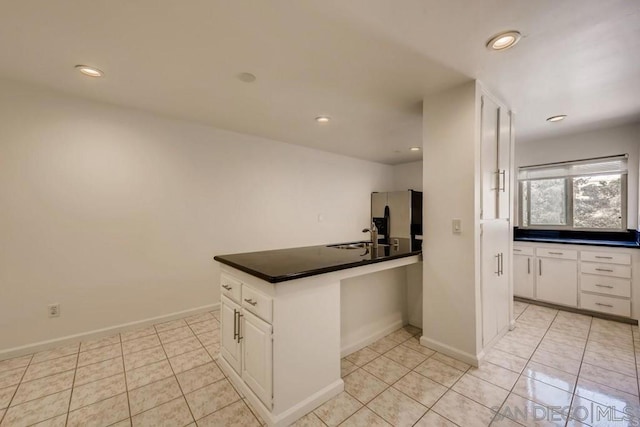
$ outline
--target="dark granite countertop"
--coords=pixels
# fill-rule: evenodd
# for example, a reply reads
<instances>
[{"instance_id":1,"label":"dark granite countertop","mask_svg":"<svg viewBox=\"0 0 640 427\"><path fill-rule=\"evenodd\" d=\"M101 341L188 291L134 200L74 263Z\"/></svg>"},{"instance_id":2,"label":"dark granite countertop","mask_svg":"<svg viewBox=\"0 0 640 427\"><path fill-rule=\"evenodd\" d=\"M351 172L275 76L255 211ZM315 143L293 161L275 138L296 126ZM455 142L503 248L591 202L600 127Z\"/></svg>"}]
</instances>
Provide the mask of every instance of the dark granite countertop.
<instances>
[{"instance_id":1,"label":"dark granite countertop","mask_svg":"<svg viewBox=\"0 0 640 427\"><path fill-rule=\"evenodd\" d=\"M591 240L559 238L525 238L521 237L519 238L514 238L514 241L548 243L565 244L584 245L631 248L640 248L640 244L636 242L624 241Z\"/></svg>"},{"instance_id":2,"label":"dark granite countertop","mask_svg":"<svg viewBox=\"0 0 640 427\"><path fill-rule=\"evenodd\" d=\"M568 230L540 230L522 229L516 227L514 230L514 241L550 243L599 246L633 248L640 248L640 236L636 230L618 231L612 232Z\"/></svg>"},{"instance_id":3,"label":"dark granite countertop","mask_svg":"<svg viewBox=\"0 0 640 427\"><path fill-rule=\"evenodd\" d=\"M376 250L371 248L341 249L323 245L245 253L222 255L216 255L213 259L271 283L275 283L297 279L390 260L422 254L421 249L413 247L409 239L398 239L399 243L397 247L392 246L380 247Z\"/></svg>"}]
</instances>

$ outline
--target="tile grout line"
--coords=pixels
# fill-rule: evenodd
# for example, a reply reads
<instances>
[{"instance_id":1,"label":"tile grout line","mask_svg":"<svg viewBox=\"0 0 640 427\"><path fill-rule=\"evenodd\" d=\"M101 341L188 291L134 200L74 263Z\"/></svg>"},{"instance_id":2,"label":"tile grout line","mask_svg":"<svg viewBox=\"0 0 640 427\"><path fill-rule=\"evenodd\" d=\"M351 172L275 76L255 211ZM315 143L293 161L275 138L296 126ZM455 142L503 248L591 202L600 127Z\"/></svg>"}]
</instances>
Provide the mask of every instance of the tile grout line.
<instances>
[{"instance_id":1,"label":"tile grout line","mask_svg":"<svg viewBox=\"0 0 640 427\"><path fill-rule=\"evenodd\" d=\"M122 336L123 335L119 334L121 351L122 363L123 372L125 384L125 390L127 397L127 401L129 418L131 425L132 423L131 406L129 393L129 389L126 369L124 361L124 349L122 343ZM159 336L158 339L159 341Z\"/></svg>"},{"instance_id":2,"label":"tile grout line","mask_svg":"<svg viewBox=\"0 0 640 427\"><path fill-rule=\"evenodd\" d=\"M489 425L491 425L496 421L496 417L500 414L500 411L508 399L511 394L514 387L517 382L517 380L508 392L507 395L500 405L500 408L496 412ZM531 305L527 305L515 318L516 326L517 324L517 319L519 319L529 307ZM518 374L518 379L528 364L531 359L531 358L535 352L535 348L534 350L529 357L529 358L525 364L522 371ZM509 354L513 356L520 357L518 356L513 354L505 351L505 353ZM511 372L515 372L509 369L505 368L506 369ZM518 424L516 420L511 420ZM541 338L540 341L541 343L543 338ZM547 331L550 327L550 325L547 329ZM487 363L492 363L488 361L487 361ZM554 318L555 320L555 315ZM546 336L546 331L545 334ZM536 348L537 350L537 345ZM500 365L495 365L498 366ZM509 417L504 417L507 418Z\"/></svg>"},{"instance_id":3,"label":"tile grout line","mask_svg":"<svg viewBox=\"0 0 640 427\"><path fill-rule=\"evenodd\" d=\"M425 405L412 397L407 395L403 392L393 386L403 378L413 372L420 376L436 383L437 384L450 390L466 373L470 369L470 365L464 371L457 368L437 359L433 359L447 366L462 372L462 375L449 387L423 375L416 371L415 368L416 368L428 360L433 358L438 352L430 348L428 348L434 352L428 356L421 362L418 365L402 376L392 384L390 385L373 373L363 369L364 366L372 362L392 350L404 344L411 339L415 338L416 334L401 343L391 348L386 352L381 354L370 348L369 349L379 354L380 355L362 366L345 376L350 375L360 369L376 378L385 384L386 388L379 393L362 406L365 407L381 418L386 421L384 417L368 406L372 401L390 388L392 388L416 403L428 409L415 423L419 422L435 405L446 393L446 391L430 406ZM341 424L345 422L361 409L360 407L359 409L344 420L343 420ZM408 347L404 347L417 353L424 354L416 351ZM345 391L348 394L355 399L359 401L356 397ZM394 362L408 369L409 368L395 361ZM444 419L449 419L443 416ZM434 411L436 414L441 415ZM394 360L389 358L390 360Z\"/></svg>"},{"instance_id":4,"label":"tile grout line","mask_svg":"<svg viewBox=\"0 0 640 427\"><path fill-rule=\"evenodd\" d=\"M132 370L139 369L156 363L160 363L166 360L173 374L168 377L157 380L143 385L132 390L136 390L143 387L160 382L172 377L173 376L178 384L181 394L181 396L175 398L168 401L170 402L178 399L181 397L183 397L191 414L194 421L192 422L195 422L195 418L191 412L191 410L188 404L188 402L186 402L186 396L183 391L178 380L177 379L177 375L173 369L169 360L170 359L164 348L162 341L159 337L157 330L155 333L157 335L161 345L152 347L150 348L162 347L163 351L165 355L166 359L145 364L136 368L130 370ZM160 406L168 402L165 402L144 410L138 414L136 414L136 416L143 413L147 412ZM182 372L180 373L187 372L188 372L194 369L196 369L204 365L200 365L189 369ZM203 388L209 386L207 385L194 390L193 391L201 390ZM129 406L130 419L134 418L131 414L131 409ZM226 378L226 376L218 381L214 381L214 383L221 381ZM183 320L187 318L182 318L180 319L176 319L173 321L178 320ZM124 373L125 377L125 382L126 380L126 368ZM127 385L127 395L129 391L128 387L128 383ZM172 330L177 329L181 327L176 327L178 328L169 329ZM171 341L168 343L174 342L180 340L176 340L175 341ZM138 352L132 352L134 353L130 353L128 354L133 354ZM180 354L185 354L189 352L184 352L186 353L182 353ZM236 401L232 403L236 403L238 401ZM228 404L224 407L229 406ZM197 348L196 350L193 351L197 351ZM147 335L150 336L152 335ZM143 351L145 350L140 350Z\"/></svg>"},{"instance_id":5,"label":"tile grout line","mask_svg":"<svg viewBox=\"0 0 640 427\"><path fill-rule=\"evenodd\" d=\"M79 385L76 388L75 381L75 374L74 377L73 384L70 390L74 390L78 387L82 387L86 385L92 384L96 382L117 376L121 374L124 376L125 380L126 391L125 391L128 395L128 389L126 377L126 370L123 366L123 371L120 373L118 373L101 378ZM123 394L124 394L124 392L122 393L117 393L116 395L107 397L96 401L92 403L77 408L73 411L84 408L91 405L99 403L118 395ZM103 360L98 362L95 362L91 364L85 365L78 367L79 368L81 368L116 359L120 357L123 357L123 364L124 366L124 357L122 356L116 356L116 357L108 359ZM43 396L33 399L20 403L21 404L31 402L33 401L41 398L50 396L60 392L55 392L57 393L54 393ZM158 363L163 361L157 361L159 362L154 362L143 365L134 369L137 369L145 367L154 363ZM167 379L165 378L159 380L143 385L145 386L138 387L135 389L143 387L150 384L156 383L160 381ZM79 355L82 353L77 353L76 355L79 360ZM69 372L72 370L67 370L69 371L60 372L63 373ZM41 377L44 378L49 377L47 376L45 377ZM184 372L187 372L191 369L188 370ZM193 370L194 369L198 367L194 367ZM56 373L55 375L56 375L60 373ZM161 346L157 346L155 347L159 347ZM131 353L129 354L133 354L135 353ZM66 357L68 356L64 356L62 357ZM168 357L166 360L168 361ZM77 367L76 370L77 371Z\"/></svg>"},{"instance_id":6,"label":"tile grout line","mask_svg":"<svg viewBox=\"0 0 640 427\"><path fill-rule=\"evenodd\" d=\"M369 407L368 404L370 403L390 388L392 388L393 384L390 385L385 381L374 374L362 368L367 365L381 357L385 354L394 349L402 345L409 340L414 338L416 335L412 335L411 337L400 343L390 348L384 353L380 353L369 346L363 347L368 349L378 354L378 356L361 366L360 366L355 370L344 376L346 377L358 371L358 370L362 370L382 382L386 386L381 392L377 394L366 403L363 403L361 407L353 413L348 416L345 420L341 421L340 425L347 421L348 419L352 417L363 408L366 408L384 420L387 421L383 416L377 413L374 409ZM411 368L406 374L402 375L399 379L394 382L394 384L396 383L413 371ZM360 403L362 403L356 397L346 391L343 391ZM422 406L426 406L419 402L407 395L407 397L413 400ZM388 359L398 364L408 369L407 367L391 359ZM427 357L425 361L435 354L435 352ZM322 419L321 421L326 425L327 425ZM316 413L315 412L316 407L312 412ZM397 342L393 338L392 341ZM424 361L420 363L421 365ZM402 394L406 396L403 392ZM427 408L428 413L429 408ZM390 332L392 333L396 331ZM420 418L422 418L423 414Z\"/></svg>"},{"instance_id":7,"label":"tile grout line","mask_svg":"<svg viewBox=\"0 0 640 427\"><path fill-rule=\"evenodd\" d=\"M532 360L531 360L533 356L538 349L540 345L551 328L554 322L557 318L559 311L557 309L553 318L547 327L544 334L543 334L535 348L531 353L522 371L518 375L518 377L509 391L509 393L505 399L500 407L501 410L511 394L514 394L513 391L519 379L523 376L523 372ZM518 319L531 307L530 303L516 319L516 324ZM500 410L498 410L492 419L491 423L493 423L500 412ZM532 400L522 397L526 400L528 400L534 403L538 403ZM512 420L513 421L519 424L517 420ZM502 416L509 419L510 419L508 416ZM518 395L516 395L516 396L523 397ZM542 406L547 407L544 405L540 405Z\"/></svg>"},{"instance_id":8,"label":"tile grout line","mask_svg":"<svg viewBox=\"0 0 640 427\"><path fill-rule=\"evenodd\" d=\"M78 352L76 355L76 365L74 371L73 378L71 384L71 389L68 406L67 409L65 422L65 426L67 426L69 421L70 409L73 397L73 393L75 388L75 382L77 371L79 361L81 344L79 344Z\"/></svg>"},{"instance_id":9,"label":"tile grout line","mask_svg":"<svg viewBox=\"0 0 640 427\"><path fill-rule=\"evenodd\" d=\"M171 370L173 374L173 377L176 382L181 393L181 396L187 407L192 418L193 422L197 423L197 421L190 406L187 401L186 396L179 381L171 363L168 354L167 354L162 341L159 336L160 343L162 349ZM183 320L186 325L187 322ZM192 331L190 327L189 326L189 330ZM158 407L163 404L155 406ZM172 399L169 401L176 400ZM152 407L148 410L153 409ZM162 403L164 404L168 402ZM142 411L145 412L147 411Z\"/></svg>"},{"instance_id":10,"label":"tile grout line","mask_svg":"<svg viewBox=\"0 0 640 427\"><path fill-rule=\"evenodd\" d=\"M458 394L453 388L458 382L471 368L471 366L466 369L463 373L450 387L446 386L444 387L447 387L447 391L446 391L429 407L427 412L419 419L414 424L414 425L421 420L423 416L430 411L431 411L458 426L460 426L459 425L442 414L433 409L438 402L450 391L451 391ZM438 353L436 351L430 358L434 355ZM431 380L439 384L441 384L434 380ZM420 375L420 374L421 373L417 372L416 373ZM473 401L472 399L468 398L469 399ZM466 396L462 396L465 397L466 399Z\"/></svg>"},{"instance_id":11,"label":"tile grout line","mask_svg":"<svg viewBox=\"0 0 640 427\"><path fill-rule=\"evenodd\" d=\"M216 410L211 413L204 416L200 420L224 409L238 402L242 401L252 415L256 421L260 426L264 425L257 417L252 408L245 401L244 395L239 392L224 373L225 372L221 370L223 378L206 385L193 390L188 393L192 393L199 390L200 390L209 386L216 383L223 381L227 381L233 388L236 393L239 397L239 399L235 401L216 409ZM202 347L207 353L210 357L215 366L220 369L213 356L210 354L205 345L200 338L199 334L196 333L191 326L187 321L187 325L194 335ZM212 315L214 321L218 324L218 331L219 329L219 321ZM196 369L203 365L195 367L183 372L188 372L189 370ZM206 322L207 321L195 322L193 324ZM197 425L197 421L194 415L194 419ZM185 396L186 401L186 396L183 392L183 396ZM202 333L208 332L212 332L210 331L206 331Z\"/></svg>"},{"instance_id":12,"label":"tile grout line","mask_svg":"<svg viewBox=\"0 0 640 427\"><path fill-rule=\"evenodd\" d=\"M70 354L53 357L34 363L34 360L38 354L54 351L57 349L53 348L49 350L44 350L40 352L14 357L19 358L30 356L29 361L24 368L25 369L18 383L11 399L9 402L4 414L0 418L0 423L6 418L7 414L12 407L11 405L21 385L53 376L74 371L71 389L66 389L71 391L68 407L66 413L67 419L65 423L66 426L70 412L71 401L73 397L73 393L77 387L76 387L75 383L77 375L78 368L94 365L115 359L122 356L123 370L122 374L125 379L125 390L129 401L128 394L129 390L128 389L126 377L126 369L124 369L124 353L122 345L122 338L121 333L118 333L118 343L108 344L82 350L82 345L83 341L76 342L77 346L77 350ZM23 381L29 368L41 364L55 361L70 356L75 356L76 360L75 367L71 369L42 376L28 381ZM79 366L79 358L81 354L91 351L103 349L110 346L117 345L115 344L120 344L120 355L114 357L101 360L87 364L88 365ZM15 407L24 404L56 394L67 390L62 390L60 391L42 396L19 403ZM152 334L147 335L129 340L124 342L132 341L136 339L146 338L154 335L159 336L154 324L150 326L155 330ZM88 382L79 386L78 387L88 385L104 379L113 377L119 374L115 374L109 376ZM103 401L115 396L111 396L109 397L75 409L80 409ZM46 421L64 415L60 414L38 422ZM143 349L128 354L132 354L147 350L149 349ZM75 344L71 343L59 348L65 348ZM111 335L111 336L99 338L104 339L112 337L116 335ZM180 327L168 329L166 331L177 329ZM187 318L177 319L178 320L183 320ZM185 324L189 325L185 320ZM200 339L196 334L196 338ZM159 340L161 344L162 347L162 342ZM200 321L195 323L201 323ZM5 360L11 360L11 358ZM14 369L20 369L19 367ZM130 407L129 412L130 414Z\"/></svg>"},{"instance_id":13,"label":"tile grout line","mask_svg":"<svg viewBox=\"0 0 640 427\"><path fill-rule=\"evenodd\" d=\"M31 365L32 359L33 361L34 354L32 354L31 357L28 362L22 375L20 380L17 384L16 389L8 403L4 413L0 418L0 425L6 417L11 407L11 404L16 395L24 377L25 376L27 371Z\"/></svg>"},{"instance_id":14,"label":"tile grout line","mask_svg":"<svg viewBox=\"0 0 640 427\"><path fill-rule=\"evenodd\" d=\"M591 317L589 324L589 330L587 334L585 345L579 367L578 372L576 375L576 382L574 385L570 403L566 416L565 426L569 424L570 419L574 419L571 416L571 409L573 406L573 401L575 400L576 394L577 386L584 361L584 358L586 353L592 326L593 324L593 317Z\"/></svg>"},{"instance_id":15,"label":"tile grout line","mask_svg":"<svg viewBox=\"0 0 640 427\"><path fill-rule=\"evenodd\" d=\"M209 384L197 389L198 390L207 387L212 384L225 380L230 384L240 399L247 408L250 412L258 424L262 427L262 425L253 412L244 401L244 394L238 393L238 391L232 383L228 379L222 370L224 378L221 379L213 383ZM190 330L198 341L202 347L212 360L213 363L220 369L215 360L209 353L199 336L195 332L189 323L185 321ZM211 413L204 416L200 419L204 418L225 408L239 401L234 401L234 402L224 406L217 409ZM178 380L178 384L188 406L191 413L191 409L181 385ZM195 423L197 424L197 421L195 417L192 412L192 415ZM197 390L192 390L192 391L188 393L191 393ZM196 369L197 367L191 368ZM214 321L216 320L214 316ZM177 381L177 375L176 378Z\"/></svg>"},{"instance_id":16,"label":"tile grout line","mask_svg":"<svg viewBox=\"0 0 640 427\"><path fill-rule=\"evenodd\" d=\"M364 366L376 360L388 352L400 346L409 340L414 338L415 334L400 343L392 339L390 340L397 344L389 349L384 353L381 353L375 350L368 345L357 351L350 354L353 354L364 349L368 349L378 355L373 359L360 366L346 359L349 355L339 359L342 361L344 359L355 365L357 368L343 377L341 374L341 379L345 378L350 375L360 370L372 376L383 383L386 387L381 392L377 394L366 403L363 403L349 392L345 390L342 391L363 405L338 424L341 425L363 408L367 408L382 419L385 420L383 417L376 413L373 409L368 407L368 404L387 390L392 387L382 379L375 375L375 374L363 369ZM314 412L319 408L325 404L324 403L310 411L326 426L327 424ZM394 383L400 380L414 370L411 370L403 375L397 380ZM394 331L379 339L383 339L396 331ZM394 362L405 368L410 369L405 366L392 360ZM372 343L373 344L380 340L377 340ZM427 359L432 356L431 354Z\"/></svg>"}]
</instances>

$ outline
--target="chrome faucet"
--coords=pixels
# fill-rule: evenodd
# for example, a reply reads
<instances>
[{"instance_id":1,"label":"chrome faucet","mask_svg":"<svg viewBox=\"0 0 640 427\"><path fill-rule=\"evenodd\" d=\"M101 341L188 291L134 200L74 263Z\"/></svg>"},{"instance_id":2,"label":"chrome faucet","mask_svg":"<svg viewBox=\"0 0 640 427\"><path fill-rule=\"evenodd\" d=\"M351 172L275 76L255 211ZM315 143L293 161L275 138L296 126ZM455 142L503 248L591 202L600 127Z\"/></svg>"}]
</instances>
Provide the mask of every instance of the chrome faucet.
<instances>
[{"instance_id":1,"label":"chrome faucet","mask_svg":"<svg viewBox=\"0 0 640 427\"><path fill-rule=\"evenodd\" d=\"M364 233L369 232L371 237L372 247L376 249L378 248L378 230L375 224L376 223L372 223L370 229L366 228L361 231Z\"/></svg>"}]
</instances>

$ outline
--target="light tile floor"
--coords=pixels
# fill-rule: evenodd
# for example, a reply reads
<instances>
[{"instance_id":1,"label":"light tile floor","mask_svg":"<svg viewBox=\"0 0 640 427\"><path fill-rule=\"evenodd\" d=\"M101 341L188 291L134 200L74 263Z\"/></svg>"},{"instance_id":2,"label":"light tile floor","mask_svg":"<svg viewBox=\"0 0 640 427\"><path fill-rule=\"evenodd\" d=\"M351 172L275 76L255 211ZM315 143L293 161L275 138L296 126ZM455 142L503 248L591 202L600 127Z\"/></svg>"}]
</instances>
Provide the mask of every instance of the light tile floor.
<instances>
[{"instance_id":1,"label":"light tile floor","mask_svg":"<svg viewBox=\"0 0 640 427\"><path fill-rule=\"evenodd\" d=\"M507 333L487 355L479 369L419 345L419 329L411 327L402 328L342 360L345 391L299 420L295 426L370 426L383 425L406 426L515 426L519 425L622 426L640 425L640 408L636 351L640 352L638 327L542 307L514 302L517 328ZM231 385L214 361L219 349L219 331L218 312L210 312L111 336L0 362L0 426L85 426L89 425L138 426L259 426L261 422L242 395Z\"/></svg>"}]
</instances>

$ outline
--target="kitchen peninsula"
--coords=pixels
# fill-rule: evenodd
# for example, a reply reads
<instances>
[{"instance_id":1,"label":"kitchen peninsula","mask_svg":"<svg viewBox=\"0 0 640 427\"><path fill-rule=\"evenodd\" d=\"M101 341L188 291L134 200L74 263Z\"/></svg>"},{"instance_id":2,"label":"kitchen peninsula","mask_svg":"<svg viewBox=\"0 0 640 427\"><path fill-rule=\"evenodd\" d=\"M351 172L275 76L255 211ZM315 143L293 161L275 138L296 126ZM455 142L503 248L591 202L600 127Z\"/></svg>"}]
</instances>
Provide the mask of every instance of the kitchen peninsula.
<instances>
[{"instance_id":1,"label":"kitchen peninsula","mask_svg":"<svg viewBox=\"0 0 640 427\"><path fill-rule=\"evenodd\" d=\"M268 425L287 425L344 390L344 385L340 373L341 344L341 280L421 262L421 249L412 247L410 239L397 239L397 245L373 247L362 242L334 245L326 245L248 253L216 256L215 260L223 264L220 277L221 297L221 344L220 365L230 379L247 397Z\"/></svg>"}]
</instances>

